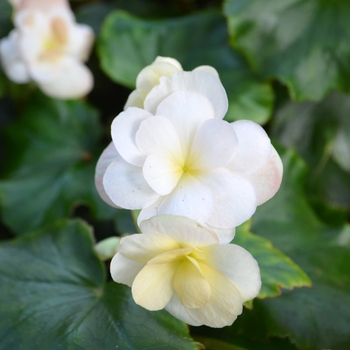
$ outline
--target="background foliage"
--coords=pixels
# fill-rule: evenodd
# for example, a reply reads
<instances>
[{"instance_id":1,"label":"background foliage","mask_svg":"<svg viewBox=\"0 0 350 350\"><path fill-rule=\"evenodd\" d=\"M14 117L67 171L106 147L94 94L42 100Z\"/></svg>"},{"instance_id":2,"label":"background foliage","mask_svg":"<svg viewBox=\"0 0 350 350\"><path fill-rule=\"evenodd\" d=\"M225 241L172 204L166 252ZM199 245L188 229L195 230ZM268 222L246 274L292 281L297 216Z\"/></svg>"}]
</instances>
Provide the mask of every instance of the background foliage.
<instances>
[{"instance_id":1,"label":"background foliage","mask_svg":"<svg viewBox=\"0 0 350 350\"><path fill-rule=\"evenodd\" d=\"M98 39L88 64L95 77L94 89L85 100L59 101L43 96L34 85L14 85L0 71L0 349L46 350L51 349L205 349L209 350L304 349L348 350L350 342L350 228L348 224L350 203L350 31L348 23L350 4L347 0L330 1L310 0L173 0L165 2L158 0L74 0L71 4L79 22L92 26ZM114 117L121 112L139 71L158 55L175 57L187 71L205 63L217 69L227 92L230 105L226 120L250 119L262 124L275 143L284 163L284 179L280 190L274 198L259 208L251 220L239 227L232 243L242 245L258 260L264 284L257 299L247 303L243 313L232 326L219 329L187 326L165 312L149 312L134 304L129 288L110 281L107 262L103 265L97 258L93 243L107 237L136 232L132 214L127 211L110 208L99 199L93 184L95 164L102 150L110 141L109 126ZM4 0L0 0L0 36L5 37L11 29L11 6Z\"/></svg>"}]
</instances>

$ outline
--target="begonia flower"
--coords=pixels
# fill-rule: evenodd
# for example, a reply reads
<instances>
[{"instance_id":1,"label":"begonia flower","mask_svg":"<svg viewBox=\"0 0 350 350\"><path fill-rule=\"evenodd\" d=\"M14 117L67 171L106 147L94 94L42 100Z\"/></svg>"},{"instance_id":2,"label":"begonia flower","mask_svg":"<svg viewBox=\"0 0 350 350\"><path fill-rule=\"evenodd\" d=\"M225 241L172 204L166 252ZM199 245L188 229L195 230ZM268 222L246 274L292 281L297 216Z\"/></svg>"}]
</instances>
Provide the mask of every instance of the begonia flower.
<instances>
[{"instance_id":1,"label":"begonia flower","mask_svg":"<svg viewBox=\"0 0 350 350\"><path fill-rule=\"evenodd\" d=\"M178 72L183 71L181 64L176 59L168 57L157 56L155 60L149 65L142 69L138 75L136 81L136 89L130 94L124 107L125 110L129 107L135 107L144 108L144 102L149 92L156 86L160 83L160 77L166 77L171 78L174 74ZM194 71L206 71L213 74L213 75L218 76L217 72L212 66L200 66L194 69Z\"/></svg>"},{"instance_id":2,"label":"begonia flower","mask_svg":"<svg viewBox=\"0 0 350 350\"><path fill-rule=\"evenodd\" d=\"M243 303L256 297L261 287L260 271L257 263L250 253L238 245L230 244L219 244L215 233L206 228L202 227L189 218L167 215L160 215L152 218L141 223L142 234L134 234L121 239L118 253L112 258L110 270L113 280L131 287L134 301L139 305L149 310L160 310L164 308L175 317L193 326L206 325L212 327L220 327L231 325L241 312Z\"/></svg>"},{"instance_id":3,"label":"begonia flower","mask_svg":"<svg viewBox=\"0 0 350 350\"><path fill-rule=\"evenodd\" d=\"M62 0L45 1L41 0L21 0L15 8L14 21L15 27L6 38L2 39L0 43L0 57L5 74L13 81L17 83L27 83L33 80L46 95L53 97L63 99L82 97L90 91L93 85L93 78L91 72L83 63L88 58L94 38L92 30L89 26L76 23L68 1Z\"/></svg>"},{"instance_id":4,"label":"begonia flower","mask_svg":"<svg viewBox=\"0 0 350 350\"><path fill-rule=\"evenodd\" d=\"M234 235L234 228L250 218L258 206L272 197L280 186L282 175L282 163L269 138L261 126L251 121L238 121L231 123L222 120L227 110L227 99L225 91L218 77L205 71L177 72L171 78L161 77L160 83L149 92L144 102L145 109L130 107L114 119L111 132L113 141L102 154L97 164L95 181L97 189L102 199L113 206L128 209L142 209L138 219L139 223L156 215L165 214L187 216L203 225L214 229L221 243L230 242Z\"/></svg>"}]
</instances>

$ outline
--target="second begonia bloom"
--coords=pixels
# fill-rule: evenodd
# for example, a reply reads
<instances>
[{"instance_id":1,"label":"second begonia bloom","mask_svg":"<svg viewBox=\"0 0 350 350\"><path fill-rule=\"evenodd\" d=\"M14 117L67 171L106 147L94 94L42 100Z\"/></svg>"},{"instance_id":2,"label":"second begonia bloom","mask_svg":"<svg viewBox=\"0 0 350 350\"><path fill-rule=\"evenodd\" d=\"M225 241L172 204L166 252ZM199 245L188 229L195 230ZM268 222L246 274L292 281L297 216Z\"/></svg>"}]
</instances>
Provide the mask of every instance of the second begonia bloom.
<instances>
[{"instance_id":1,"label":"second begonia bloom","mask_svg":"<svg viewBox=\"0 0 350 350\"><path fill-rule=\"evenodd\" d=\"M142 209L138 219L139 223L156 215L166 214L187 216L203 225L214 229L221 243L226 243L232 240L235 228L252 216L258 205L263 203L274 195L280 186L282 175L282 163L263 128L251 121L239 121L231 123L222 120L227 110L227 99L225 91L218 77L210 73L201 71L175 73L171 78L162 77L159 84L148 93L144 103L146 109L131 107L115 118L112 124L112 142L102 154L96 167L96 186L102 198L112 206L128 209Z\"/></svg>"}]
</instances>

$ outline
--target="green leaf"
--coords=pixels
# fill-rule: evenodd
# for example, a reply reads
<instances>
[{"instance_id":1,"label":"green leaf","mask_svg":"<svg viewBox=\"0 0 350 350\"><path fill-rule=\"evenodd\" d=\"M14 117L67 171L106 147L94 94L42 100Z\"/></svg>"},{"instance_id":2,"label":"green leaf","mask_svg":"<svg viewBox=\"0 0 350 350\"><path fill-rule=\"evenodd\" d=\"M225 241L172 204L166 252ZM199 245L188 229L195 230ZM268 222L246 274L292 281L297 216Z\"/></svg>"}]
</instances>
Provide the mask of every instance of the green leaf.
<instances>
[{"instance_id":1,"label":"green leaf","mask_svg":"<svg viewBox=\"0 0 350 350\"><path fill-rule=\"evenodd\" d=\"M93 249L92 233L89 227L81 221L66 221L58 224L45 231L32 233L10 242L0 244L0 292L1 296L0 311L0 349L40 350L61 349L82 349L86 350L111 349L135 350L140 349L164 349L193 350L197 349L196 343L189 337L187 326L164 311L150 312L136 305L133 301L128 287L112 282L106 283L104 267L99 261Z\"/></svg>"},{"instance_id":2,"label":"green leaf","mask_svg":"<svg viewBox=\"0 0 350 350\"><path fill-rule=\"evenodd\" d=\"M238 346L227 343L223 341L207 337L202 336L198 336L194 338L204 345L206 350L219 350L217 349L224 350L247 350L243 348Z\"/></svg>"},{"instance_id":3,"label":"green leaf","mask_svg":"<svg viewBox=\"0 0 350 350\"><path fill-rule=\"evenodd\" d=\"M102 201L97 194L94 184L94 174L95 164L101 150L97 147L100 136L100 127L97 112L85 103L78 101L59 101L47 98L40 94L32 98L19 121L8 129L5 134L9 139L8 146L7 176L0 183L0 197L1 215L4 222L18 234L27 232L58 219L69 216L73 208L79 204L88 204L97 218L109 218L115 211Z\"/></svg>"},{"instance_id":4,"label":"green leaf","mask_svg":"<svg viewBox=\"0 0 350 350\"><path fill-rule=\"evenodd\" d=\"M314 200L324 201L329 200L335 205L346 205L350 208L350 183L349 179L350 167L350 121L349 117L350 99L348 95L338 92L333 92L323 101L319 103L308 102L300 103L287 103L277 112L272 131L273 136L284 146L295 148L302 156L311 168L311 172L307 182L309 191Z\"/></svg>"},{"instance_id":5,"label":"green leaf","mask_svg":"<svg viewBox=\"0 0 350 350\"><path fill-rule=\"evenodd\" d=\"M255 70L265 78L277 77L288 86L293 99L298 100L321 100L330 90L339 89L349 92L350 86L350 48L342 38L350 38L350 29L348 22L350 15L350 2L346 0L329 1L323 0L264 0L243 0L238 2L233 0L226 0L224 10L228 19L231 44L244 53Z\"/></svg>"},{"instance_id":6,"label":"green leaf","mask_svg":"<svg viewBox=\"0 0 350 350\"><path fill-rule=\"evenodd\" d=\"M243 57L238 53L232 50L228 44L228 39L226 23L223 17L217 12L202 12L187 16L157 20L147 20L136 17L123 11L114 11L106 18L101 31L101 35L98 45L98 50L103 70L113 80L134 89L137 75L145 66L151 64L157 55L172 57L180 61L185 70L191 70L200 65L211 65L217 69L227 92L230 106L226 118L227 120L250 119L263 124L270 118L273 100L273 94L270 86L259 81L251 72Z\"/></svg>"},{"instance_id":7,"label":"green leaf","mask_svg":"<svg viewBox=\"0 0 350 350\"><path fill-rule=\"evenodd\" d=\"M258 262L261 274L262 282L262 286L258 296L258 298L262 299L270 297L275 297L281 294L281 288L292 289L295 287L311 286L311 282L309 278L302 269L295 264L291 259L273 247L270 241L249 232L250 226L250 221L240 226L237 230L235 237L231 243L237 244L247 249Z\"/></svg>"},{"instance_id":8,"label":"green leaf","mask_svg":"<svg viewBox=\"0 0 350 350\"><path fill-rule=\"evenodd\" d=\"M236 326L246 328L257 326L264 319L264 325L255 335L265 339L266 334L281 337L289 336L296 345L303 349L347 349L350 342L350 277L348 271L350 256L350 227L346 225L336 228L329 227L321 223L315 215L306 200L303 188L306 174L306 169L304 164L292 151L282 153L285 171L282 187L274 198L260 207L254 216L252 231L257 233L272 241L273 245L289 256L305 270L313 282L313 287L284 291L280 297L272 299L255 300L253 312L245 312L240 321L244 323Z\"/></svg>"}]
</instances>

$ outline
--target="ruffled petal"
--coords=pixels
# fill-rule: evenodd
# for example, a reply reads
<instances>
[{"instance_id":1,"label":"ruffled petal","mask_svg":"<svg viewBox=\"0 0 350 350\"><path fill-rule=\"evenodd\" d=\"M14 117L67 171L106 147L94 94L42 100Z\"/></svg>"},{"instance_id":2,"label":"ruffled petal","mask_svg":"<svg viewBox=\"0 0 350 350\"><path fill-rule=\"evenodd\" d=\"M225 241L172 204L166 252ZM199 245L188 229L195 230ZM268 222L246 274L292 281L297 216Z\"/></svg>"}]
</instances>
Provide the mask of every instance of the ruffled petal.
<instances>
[{"instance_id":1,"label":"ruffled petal","mask_svg":"<svg viewBox=\"0 0 350 350\"><path fill-rule=\"evenodd\" d=\"M116 148L122 157L128 162L136 166L142 166L145 160L145 157L140 151L136 144L136 134L139 128L141 123L148 118L153 117L150 113L142 109L134 107L131 107L126 110L118 115L113 121L111 127L111 133L114 144Z\"/></svg>"},{"instance_id":2,"label":"ruffled petal","mask_svg":"<svg viewBox=\"0 0 350 350\"><path fill-rule=\"evenodd\" d=\"M198 129L203 122L207 120L215 117L213 106L207 98L195 92L187 91L178 91L163 100L159 105L156 113L169 119L174 126L180 138L181 144L183 151L185 157L192 143L194 137Z\"/></svg>"},{"instance_id":3,"label":"ruffled petal","mask_svg":"<svg viewBox=\"0 0 350 350\"><path fill-rule=\"evenodd\" d=\"M208 169L222 167L229 163L229 162L234 155L235 150L238 144L238 141L235 133L228 122L216 118L207 120L200 126L194 138L187 164L192 169Z\"/></svg>"},{"instance_id":4,"label":"ruffled petal","mask_svg":"<svg viewBox=\"0 0 350 350\"><path fill-rule=\"evenodd\" d=\"M129 259L124 256L119 252L112 258L110 265L110 272L113 279L116 282L125 284L131 287L135 278L145 265L145 264L140 263Z\"/></svg>"},{"instance_id":5,"label":"ruffled petal","mask_svg":"<svg viewBox=\"0 0 350 350\"><path fill-rule=\"evenodd\" d=\"M249 176L248 178L252 183L255 189L257 195L258 201L258 206L264 203L275 195L281 185L283 173L283 165L281 159L278 154L274 147L269 161L265 166Z\"/></svg>"},{"instance_id":6,"label":"ruffled petal","mask_svg":"<svg viewBox=\"0 0 350 350\"><path fill-rule=\"evenodd\" d=\"M108 204L114 207L120 208L114 204L111 200L107 194L103 185L103 178L107 168L115 159L119 159L121 158L119 154L116 150L112 141L103 152L100 157L96 165L95 176L95 184L97 191L102 199Z\"/></svg>"},{"instance_id":7,"label":"ruffled petal","mask_svg":"<svg viewBox=\"0 0 350 350\"><path fill-rule=\"evenodd\" d=\"M224 87L223 87L219 78L213 74L202 70L190 72L179 72L175 74L170 78L162 77L159 79L160 83L151 90L147 96L144 102L145 109L149 111L153 114L155 114L160 103L168 96L177 91L190 91L199 93L208 99L214 108L215 113L215 117L223 119L228 109L228 99Z\"/></svg>"},{"instance_id":8,"label":"ruffled petal","mask_svg":"<svg viewBox=\"0 0 350 350\"><path fill-rule=\"evenodd\" d=\"M132 293L135 303L151 311L160 310L166 306L170 300L174 292L172 285L172 281L177 265L176 261L171 263L157 264L147 264L136 277L132 285Z\"/></svg>"},{"instance_id":9,"label":"ruffled petal","mask_svg":"<svg viewBox=\"0 0 350 350\"><path fill-rule=\"evenodd\" d=\"M261 279L259 267L257 262L250 253L240 246L232 244L223 244L221 245L213 245L203 248L206 258L204 262L222 274L232 282L238 290L242 298L243 302L255 298L259 293L261 286Z\"/></svg>"},{"instance_id":10,"label":"ruffled petal","mask_svg":"<svg viewBox=\"0 0 350 350\"><path fill-rule=\"evenodd\" d=\"M135 234L128 236L122 238L120 243L119 252L124 256L129 259L137 262L145 264L152 259L159 255L167 252L172 250L176 250L180 248L179 244L168 236L162 235L158 233L153 231L152 233L146 235L144 234Z\"/></svg>"},{"instance_id":11,"label":"ruffled petal","mask_svg":"<svg viewBox=\"0 0 350 350\"><path fill-rule=\"evenodd\" d=\"M218 240L216 236L211 230L204 228L195 221L184 216L162 215L158 215L148 220L140 222L140 228L145 235L154 233L155 232L171 238L175 241L184 243L192 247L203 247L209 245L218 243Z\"/></svg>"},{"instance_id":12,"label":"ruffled petal","mask_svg":"<svg viewBox=\"0 0 350 350\"><path fill-rule=\"evenodd\" d=\"M106 193L114 203L116 205L123 208L132 210L136 209L140 209L148 206L155 202L160 196L152 190L145 180L142 173L142 168L134 166L126 162L122 159L116 159L108 167L103 178L103 185Z\"/></svg>"},{"instance_id":13,"label":"ruffled petal","mask_svg":"<svg viewBox=\"0 0 350 350\"><path fill-rule=\"evenodd\" d=\"M236 153L234 157L231 161L228 167L232 170L248 175L252 174L266 165L270 158L272 150L272 146L269 137L261 126L249 120L242 120L231 123L231 125L237 136L239 145Z\"/></svg>"},{"instance_id":14,"label":"ruffled petal","mask_svg":"<svg viewBox=\"0 0 350 350\"><path fill-rule=\"evenodd\" d=\"M188 308L189 314L197 321L211 327L222 327L231 325L237 317L242 311L242 304L243 304L241 296L239 292L232 282L220 273L203 263L200 263L204 275L211 287L211 294L210 301L204 306L200 308Z\"/></svg>"}]
</instances>

